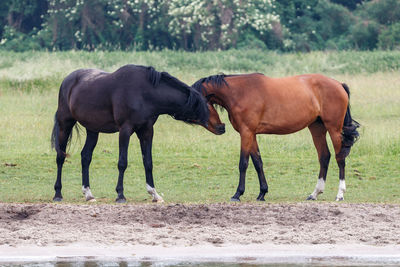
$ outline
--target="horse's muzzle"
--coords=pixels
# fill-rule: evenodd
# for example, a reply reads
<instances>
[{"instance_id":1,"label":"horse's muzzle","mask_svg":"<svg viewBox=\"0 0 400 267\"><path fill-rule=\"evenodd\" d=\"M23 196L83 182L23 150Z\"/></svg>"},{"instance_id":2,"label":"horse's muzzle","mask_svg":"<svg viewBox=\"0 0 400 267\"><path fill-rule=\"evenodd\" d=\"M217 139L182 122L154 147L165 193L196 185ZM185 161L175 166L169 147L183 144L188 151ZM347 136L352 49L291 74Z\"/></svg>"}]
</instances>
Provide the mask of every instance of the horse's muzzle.
<instances>
[{"instance_id":1,"label":"horse's muzzle","mask_svg":"<svg viewBox=\"0 0 400 267\"><path fill-rule=\"evenodd\" d=\"M215 127L216 131L217 136L218 135L221 135L225 133L225 124L220 124Z\"/></svg>"}]
</instances>

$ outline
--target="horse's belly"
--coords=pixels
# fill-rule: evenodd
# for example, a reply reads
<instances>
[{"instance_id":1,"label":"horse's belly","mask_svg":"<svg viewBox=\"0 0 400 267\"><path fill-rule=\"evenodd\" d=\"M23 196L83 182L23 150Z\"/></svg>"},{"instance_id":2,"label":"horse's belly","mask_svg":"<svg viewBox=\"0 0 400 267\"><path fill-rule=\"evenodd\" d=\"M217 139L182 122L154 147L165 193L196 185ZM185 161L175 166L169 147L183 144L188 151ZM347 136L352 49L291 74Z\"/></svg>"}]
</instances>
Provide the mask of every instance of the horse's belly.
<instances>
[{"instance_id":1,"label":"horse's belly","mask_svg":"<svg viewBox=\"0 0 400 267\"><path fill-rule=\"evenodd\" d=\"M308 125L303 125L299 126L295 125L279 125L267 123L261 123L257 129L256 133L259 134L290 134L301 130L305 128Z\"/></svg>"},{"instance_id":2,"label":"horse's belly","mask_svg":"<svg viewBox=\"0 0 400 267\"><path fill-rule=\"evenodd\" d=\"M110 133L117 132L118 128L111 113L108 112L91 110L91 112L77 112L73 110L71 112L74 117L81 125L90 130L96 132Z\"/></svg>"},{"instance_id":3,"label":"horse's belly","mask_svg":"<svg viewBox=\"0 0 400 267\"><path fill-rule=\"evenodd\" d=\"M282 118L278 117L272 118L274 119L262 120L257 127L257 133L270 134L290 134L302 130L316 120L319 115L312 113L305 115L293 113L291 116L283 117Z\"/></svg>"},{"instance_id":4,"label":"horse's belly","mask_svg":"<svg viewBox=\"0 0 400 267\"><path fill-rule=\"evenodd\" d=\"M283 134L288 134L300 131L315 121L320 115L320 106L317 100L310 95L303 96L299 96L296 98L292 97L287 99L279 99L273 103L269 103L260 118L260 122L258 128L258 133Z\"/></svg>"},{"instance_id":5,"label":"horse's belly","mask_svg":"<svg viewBox=\"0 0 400 267\"><path fill-rule=\"evenodd\" d=\"M105 123L101 125L95 124L88 122L83 122L79 121L84 127L94 132L109 133L114 133L119 131L118 127L114 124L116 123Z\"/></svg>"}]
</instances>

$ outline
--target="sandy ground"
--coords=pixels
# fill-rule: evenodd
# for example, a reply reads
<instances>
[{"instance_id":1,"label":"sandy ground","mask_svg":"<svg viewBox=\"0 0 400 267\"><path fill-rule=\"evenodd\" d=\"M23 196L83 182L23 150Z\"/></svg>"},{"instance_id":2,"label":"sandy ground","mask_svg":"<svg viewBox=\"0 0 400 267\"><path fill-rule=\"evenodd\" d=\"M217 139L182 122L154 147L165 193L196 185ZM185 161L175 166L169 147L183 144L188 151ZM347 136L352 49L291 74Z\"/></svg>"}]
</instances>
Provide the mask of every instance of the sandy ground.
<instances>
[{"instance_id":1,"label":"sandy ground","mask_svg":"<svg viewBox=\"0 0 400 267\"><path fill-rule=\"evenodd\" d=\"M177 259L201 259L206 260L231 259L254 262L269 257L265 262L282 260L298 262L300 258L306 261L325 256L338 259L341 257L365 259L372 255L400 264L400 205L362 204L306 202L293 204L270 204L266 203L244 204L229 203L200 205L164 204L136 204L114 205L95 204L83 205L57 204L10 204L0 203L0 262L13 259L20 260L26 257L41 259L45 257L75 257L92 256L129 257L133 260L159 260L163 258Z\"/></svg>"}]
</instances>

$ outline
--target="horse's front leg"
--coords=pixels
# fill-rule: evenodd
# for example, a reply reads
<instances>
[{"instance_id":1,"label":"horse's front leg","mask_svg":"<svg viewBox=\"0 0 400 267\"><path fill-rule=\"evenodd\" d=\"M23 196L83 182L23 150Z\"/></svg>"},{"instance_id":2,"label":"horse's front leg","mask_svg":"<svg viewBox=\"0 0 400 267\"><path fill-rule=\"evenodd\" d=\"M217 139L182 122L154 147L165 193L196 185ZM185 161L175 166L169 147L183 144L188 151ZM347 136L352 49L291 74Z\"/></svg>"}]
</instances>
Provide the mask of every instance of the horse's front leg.
<instances>
[{"instance_id":1,"label":"horse's front leg","mask_svg":"<svg viewBox=\"0 0 400 267\"><path fill-rule=\"evenodd\" d=\"M93 132L89 130L87 130L87 136L86 141L81 153L82 176L82 191L85 196L86 201L95 201L95 199L91 192L90 188L89 179L89 168L92 158L93 151L97 143L99 133Z\"/></svg>"},{"instance_id":2,"label":"horse's front leg","mask_svg":"<svg viewBox=\"0 0 400 267\"><path fill-rule=\"evenodd\" d=\"M239 183L236 192L232 198L231 197L231 201L240 201L240 196L244 194L245 190L245 179L246 173L248 166L250 151L254 141L255 137L255 135L249 132L243 133L241 131L241 148L239 166Z\"/></svg>"},{"instance_id":3,"label":"horse's front leg","mask_svg":"<svg viewBox=\"0 0 400 267\"><path fill-rule=\"evenodd\" d=\"M129 146L130 136L132 132L131 127L122 127L119 132L119 157L118 166L119 174L118 181L116 189L116 191L118 195L116 199L117 204L118 203L125 203L126 199L123 193L124 189L123 187L123 183L124 173L126 169L128 164L127 162L128 146Z\"/></svg>"},{"instance_id":4,"label":"horse's front leg","mask_svg":"<svg viewBox=\"0 0 400 267\"><path fill-rule=\"evenodd\" d=\"M138 137L140 141L143 163L145 169L146 183L146 187L148 192L153 198L152 202L164 202L163 198L158 194L155 188L154 183L152 171L153 167L152 160L152 143L154 130L153 132L153 127L154 121L137 132Z\"/></svg>"}]
</instances>

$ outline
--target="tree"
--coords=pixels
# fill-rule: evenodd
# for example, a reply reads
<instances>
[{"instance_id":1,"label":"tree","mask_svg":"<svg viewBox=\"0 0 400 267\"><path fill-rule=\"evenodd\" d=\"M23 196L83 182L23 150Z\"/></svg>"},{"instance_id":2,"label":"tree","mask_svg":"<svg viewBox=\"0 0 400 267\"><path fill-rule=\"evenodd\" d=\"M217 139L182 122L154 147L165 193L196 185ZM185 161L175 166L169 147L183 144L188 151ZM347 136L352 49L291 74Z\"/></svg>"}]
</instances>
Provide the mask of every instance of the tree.
<instances>
[{"instance_id":1,"label":"tree","mask_svg":"<svg viewBox=\"0 0 400 267\"><path fill-rule=\"evenodd\" d=\"M378 47L381 49L387 49L394 50L392 49L400 50L400 22L399 22L389 26L387 29L383 30L378 39Z\"/></svg>"},{"instance_id":2,"label":"tree","mask_svg":"<svg viewBox=\"0 0 400 267\"><path fill-rule=\"evenodd\" d=\"M378 41L378 37L380 30L380 25L374 21L361 21L353 26L352 28L351 26L351 33L350 37L352 41L354 44L355 48L362 50L372 50L376 48L377 46Z\"/></svg>"},{"instance_id":3,"label":"tree","mask_svg":"<svg viewBox=\"0 0 400 267\"><path fill-rule=\"evenodd\" d=\"M39 28L42 23L42 15L46 13L47 9L47 0L14 0L12 1L3 1L6 3L2 4L4 8L6 7L8 8L7 17L7 25L11 27L20 32L27 34L31 32L35 28Z\"/></svg>"},{"instance_id":4,"label":"tree","mask_svg":"<svg viewBox=\"0 0 400 267\"><path fill-rule=\"evenodd\" d=\"M400 5L399 0L376 0L368 2L364 2L357 10L358 15L362 17L365 20L373 20L381 24L386 25L390 25L399 21L400 21Z\"/></svg>"},{"instance_id":5,"label":"tree","mask_svg":"<svg viewBox=\"0 0 400 267\"><path fill-rule=\"evenodd\" d=\"M358 5L362 4L362 3L370 0L331 0L331 2L342 5L349 9L350 10L354 10L356 9Z\"/></svg>"}]
</instances>

